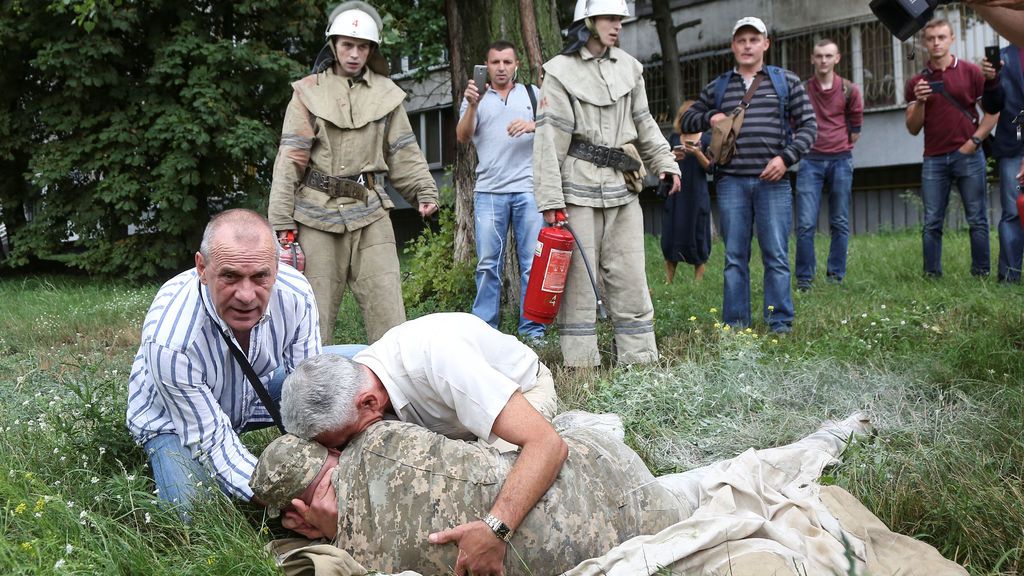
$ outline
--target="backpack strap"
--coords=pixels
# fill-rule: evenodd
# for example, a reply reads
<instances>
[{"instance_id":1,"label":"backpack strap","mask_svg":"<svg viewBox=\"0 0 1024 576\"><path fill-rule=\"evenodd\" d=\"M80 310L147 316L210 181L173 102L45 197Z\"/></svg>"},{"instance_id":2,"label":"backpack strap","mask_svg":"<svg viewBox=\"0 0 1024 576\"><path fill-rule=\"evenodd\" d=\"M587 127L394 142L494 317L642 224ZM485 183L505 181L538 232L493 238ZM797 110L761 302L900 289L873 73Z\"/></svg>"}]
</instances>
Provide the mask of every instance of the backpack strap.
<instances>
[{"instance_id":1,"label":"backpack strap","mask_svg":"<svg viewBox=\"0 0 1024 576\"><path fill-rule=\"evenodd\" d=\"M714 84L714 101L715 109L721 111L722 104L729 81L734 71L727 71L715 79Z\"/></svg>"},{"instance_id":2,"label":"backpack strap","mask_svg":"<svg viewBox=\"0 0 1024 576\"><path fill-rule=\"evenodd\" d=\"M779 67L767 64L764 68L767 73L779 100L779 113L783 129L785 146L793 140L792 118L790 118L788 113L789 93L789 86L785 74L785 70Z\"/></svg>"},{"instance_id":3,"label":"backpack strap","mask_svg":"<svg viewBox=\"0 0 1024 576\"><path fill-rule=\"evenodd\" d=\"M524 84L529 97L532 109L533 117L534 121L536 121L537 111L537 99L532 86L528 84Z\"/></svg>"}]
</instances>

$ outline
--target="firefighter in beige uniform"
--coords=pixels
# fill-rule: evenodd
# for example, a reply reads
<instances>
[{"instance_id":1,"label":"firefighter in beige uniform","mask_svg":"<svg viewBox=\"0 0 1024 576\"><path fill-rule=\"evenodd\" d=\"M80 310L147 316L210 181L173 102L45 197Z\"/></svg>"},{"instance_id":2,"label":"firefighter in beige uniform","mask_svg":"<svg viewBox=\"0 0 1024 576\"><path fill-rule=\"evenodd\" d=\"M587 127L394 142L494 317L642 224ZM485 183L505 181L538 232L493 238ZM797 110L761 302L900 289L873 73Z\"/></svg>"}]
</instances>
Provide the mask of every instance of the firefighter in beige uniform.
<instances>
[{"instance_id":1,"label":"firefighter in beige uniform","mask_svg":"<svg viewBox=\"0 0 1024 576\"><path fill-rule=\"evenodd\" d=\"M653 328L653 308L646 282L642 214L635 186L627 186L624 173L640 170L640 161L620 148L631 144L650 170L671 179L671 194L679 189L679 170L668 143L648 110L641 64L616 46L622 18L630 14L622 0L579 0L569 32L570 45L560 54L546 63L534 145L534 187L537 204L547 223L554 223L555 212L564 209L579 241L594 266L612 320L619 363L654 362L658 357ZM573 253L559 316L560 345L566 366L592 366L600 364L596 332L596 299L582 259Z\"/></svg>"},{"instance_id":2,"label":"firefighter in beige uniform","mask_svg":"<svg viewBox=\"0 0 1024 576\"><path fill-rule=\"evenodd\" d=\"M394 207L381 182L385 172L396 189L425 217L437 210L437 190L402 105L406 94L387 77L387 64L378 50L381 22L376 10L362 2L347 2L334 9L327 33L328 43L312 74L294 83L294 93L286 112L270 197L269 220L281 238L286 231L295 230L307 257L305 273L317 300L323 342L330 344L345 286L349 285L362 311L369 343L405 320L394 232L387 212Z\"/></svg>"}]
</instances>

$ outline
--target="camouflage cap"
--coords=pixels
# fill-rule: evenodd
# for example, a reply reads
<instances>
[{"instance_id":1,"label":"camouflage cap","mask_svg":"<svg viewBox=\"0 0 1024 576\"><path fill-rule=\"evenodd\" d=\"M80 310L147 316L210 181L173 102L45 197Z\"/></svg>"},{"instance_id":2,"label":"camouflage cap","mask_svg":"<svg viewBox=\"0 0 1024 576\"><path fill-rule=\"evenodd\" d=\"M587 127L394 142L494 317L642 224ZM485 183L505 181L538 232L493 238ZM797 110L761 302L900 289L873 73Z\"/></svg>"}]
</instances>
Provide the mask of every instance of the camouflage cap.
<instances>
[{"instance_id":1,"label":"camouflage cap","mask_svg":"<svg viewBox=\"0 0 1024 576\"><path fill-rule=\"evenodd\" d=\"M290 434L285 434L272 441L260 456L249 484L256 497L266 503L269 515L274 518L279 515L281 510L288 507L293 499L299 497L317 477L329 454L328 449L315 441L305 440Z\"/></svg>"}]
</instances>

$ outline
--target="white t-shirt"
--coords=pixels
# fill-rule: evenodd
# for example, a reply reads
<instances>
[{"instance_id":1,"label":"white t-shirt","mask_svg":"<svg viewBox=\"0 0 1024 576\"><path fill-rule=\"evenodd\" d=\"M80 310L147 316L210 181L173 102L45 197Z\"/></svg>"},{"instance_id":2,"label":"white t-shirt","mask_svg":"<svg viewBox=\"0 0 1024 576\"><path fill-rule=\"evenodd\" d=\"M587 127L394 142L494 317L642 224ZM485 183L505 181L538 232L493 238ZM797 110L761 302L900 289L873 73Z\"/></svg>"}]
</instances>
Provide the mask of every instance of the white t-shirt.
<instances>
[{"instance_id":1,"label":"white t-shirt","mask_svg":"<svg viewBox=\"0 0 1024 576\"><path fill-rule=\"evenodd\" d=\"M497 437L491 431L494 421L515 391L527 392L536 385L539 358L532 350L514 337L497 331L470 313L443 313L427 315L392 328L382 338L354 357L355 361L367 366L378 376L389 395L393 409L400 420L417 424L450 438L467 439L480 438L492 443Z\"/></svg>"}]
</instances>

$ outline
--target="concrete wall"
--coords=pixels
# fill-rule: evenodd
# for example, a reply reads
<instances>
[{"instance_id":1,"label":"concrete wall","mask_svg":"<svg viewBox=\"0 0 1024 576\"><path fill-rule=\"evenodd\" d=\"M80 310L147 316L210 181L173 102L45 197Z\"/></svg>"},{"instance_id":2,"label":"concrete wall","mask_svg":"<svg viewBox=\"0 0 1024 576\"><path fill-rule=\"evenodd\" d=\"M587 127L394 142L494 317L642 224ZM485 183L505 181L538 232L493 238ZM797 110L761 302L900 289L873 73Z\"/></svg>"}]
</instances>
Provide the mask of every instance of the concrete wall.
<instances>
[{"instance_id":1,"label":"concrete wall","mask_svg":"<svg viewBox=\"0 0 1024 576\"><path fill-rule=\"evenodd\" d=\"M838 22L870 15L869 0L849 0L838 2L815 0L715 0L715 1L691 3L675 9L673 19L676 24L698 18L702 20L702 25L682 31L677 37L680 51L685 53L719 46L731 38L732 27L738 19L747 16L756 16L764 20L772 35L803 29L830 22ZM643 17L650 9L642 11L638 20L625 24L621 42L624 49L642 61L646 61L653 55L661 52L652 20Z\"/></svg>"}]
</instances>

